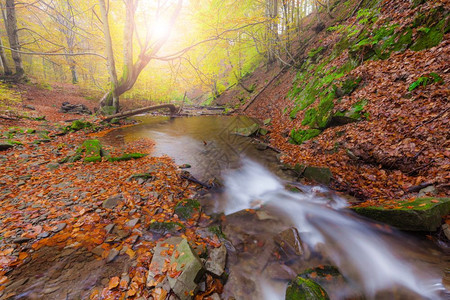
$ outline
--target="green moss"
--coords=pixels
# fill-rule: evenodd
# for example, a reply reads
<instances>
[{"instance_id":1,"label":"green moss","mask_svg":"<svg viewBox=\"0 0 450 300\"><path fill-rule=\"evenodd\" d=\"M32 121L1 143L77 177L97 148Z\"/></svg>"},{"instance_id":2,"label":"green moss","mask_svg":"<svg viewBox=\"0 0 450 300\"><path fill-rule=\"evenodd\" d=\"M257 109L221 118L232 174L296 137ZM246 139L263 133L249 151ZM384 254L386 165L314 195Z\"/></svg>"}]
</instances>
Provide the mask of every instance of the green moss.
<instances>
[{"instance_id":1,"label":"green moss","mask_svg":"<svg viewBox=\"0 0 450 300\"><path fill-rule=\"evenodd\" d=\"M210 232L215 234L218 238L221 238L226 239L226 237L222 230L222 229L220 225L215 225L217 226L211 226L207 228Z\"/></svg>"},{"instance_id":2,"label":"green moss","mask_svg":"<svg viewBox=\"0 0 450 300\"><path fill-rule=\"evenodd\" d=\"M287 286L285 300L326 300L330 298L327 293L320 285L313 281L308 279L303 278L299 276L292 281Z\"/></svg>"},{"instance_id":3,"label":"green moss","mask_svg":"<svg viewBox=\"0 0 450 300\"><path fill-rule=\"evenodd\" d=\"M84 129L93 129L94 127L94 125L92 123L79 120L74 120L71 125L67 126L62 130L65 132L75 132Z\"/></svg>"},{"instance_id":4,"label":"green moss","mask_svg":"<svg viewBox=\"0 0 450 300\"><path fill-rule=\"evenodd\" d=\"M294 144L301 144L306 141L311 139L319 135L322 131L317 129L297 130L292 129L290 136L290 142Z\"/></svg>"},{"instance_id":5,"label":"green moss","mask_svg":"<svg viewBox=\"0 0 450 300\"><path fill-rule=\"evenodd\" d=\"M177 203L177 204L174 209L174 212L181 218L179 219L186 220L192 218L194 212L199 210L200 208L200 204L197 200L193 199L186 199Z\"/></svg>"},{"instance_id":6,"label":"green moss","mask_svg":"<svg viewBox=\"0 0 450 300\"><path fill-rule=\"evenodd\" d=\"M324 47L323 46L319 46L318 48L312 50L308 53L308 57L312 58L313 60L316 56L316 55L321 53L324 49Z\"/></svg>"},{"instance_id":7,"label":"green moss","mask_svg":"<svg viewBox=\"0 0 450 300\"><path fill-rule=\"evenodd\" d=\"M315 122L315 121L317 114L317 110L315 108L311 108L305 112L304 119L303 119L301 124L305 126Z\"/></svg>"},{"instance_id":8,"label":"green moss","mask_svg":"<svg viewBox=\"0 0 450 300\"><path fill-rule=\"evenodd\" d=\"M301 109L300 110L300 106L295 106L291 111L289 115L289 116L291 119L295 119L296 118L298 113Z\"/></svg>"},{"instance_id":9,"label":"green moss","mask_svg":"<svg viewBox=\"0 0 450 300\"><path fill-rule=\"evenodd\" d=\"M359 85L362 80L362 78L360 77L356 78L350 77L343 82L341 88L344 95L350 95Z\"/></svg>"},{"instance_id":10,"label":"green moss","mask_svg":"<svg viewBox=\"0 0 450 300\"><path fill-rule=\"evenodd\" d=\"M442 20L436 25L430 28L431 29L427 32L424 31L420 32L419 36L411 47L411 50L416 51L420 51L422 50L431 48L438 45L442 40L444 35L444 27L446 20Z\"/></svg>"},{"instance_id":11,"label":"green moss","mask_svg":"<svg viewBox=\"0 0 450 300\"><path fill-rule=\"evenodd\" d=\"M110 157L109 156L108 161L113 162L122 161L126 161L134 159L138 159L146 156L149 154L135 153L126 153L119 157Z\"/></svg>"},{"instance_id":12,"label":"green moss","mask_svg":"<svg viewBox=\"0 0 450 300\"><path fill-rule=\"evenodd\" d=\"M184 228L184 225L180 223L176 222L155 222L151 223L148 229L153 232L157 233L158 234L164 235L168 233L172 233L179 230Z\"/></svg>"},{"instance_id":13,"label":"green moss","mask_svg":"<svg viewBox=\"0 0 450 300\"><path fill-rule=\"evenodd\" d=\"M84 141L81 147L77 150L77 154L81 155L81 153L85 153L86 155L84 159L85 162L97 162L101 161L102 153L102 146L99 140L94 139L92 140L88 140Z\"/></svg>"}]
</instances>

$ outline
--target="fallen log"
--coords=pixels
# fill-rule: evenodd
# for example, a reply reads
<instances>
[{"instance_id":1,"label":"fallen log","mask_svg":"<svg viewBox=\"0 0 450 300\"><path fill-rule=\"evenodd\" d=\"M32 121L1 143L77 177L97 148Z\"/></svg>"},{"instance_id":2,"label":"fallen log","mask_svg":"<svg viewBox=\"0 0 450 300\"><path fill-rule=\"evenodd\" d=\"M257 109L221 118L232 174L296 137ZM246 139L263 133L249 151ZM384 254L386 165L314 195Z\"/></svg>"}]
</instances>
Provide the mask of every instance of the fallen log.
<instances>
[{"instance_id":1,"label":"fallen log","mask_svg":"<svg viewBox=\"0 0 450 300\"><path fill-rule=\"evenodd\" d=\"M175 105L171 104L163 104L161 105L151 106L137 109L123 112L106 117L103 121L109 122L110 121L115 118L119 119L136 115L145 113L149 111L161 109L165 108L169 108L170 110L171 115L174 115L177 111L177 109Z\"/></svg>"}]
</instances>

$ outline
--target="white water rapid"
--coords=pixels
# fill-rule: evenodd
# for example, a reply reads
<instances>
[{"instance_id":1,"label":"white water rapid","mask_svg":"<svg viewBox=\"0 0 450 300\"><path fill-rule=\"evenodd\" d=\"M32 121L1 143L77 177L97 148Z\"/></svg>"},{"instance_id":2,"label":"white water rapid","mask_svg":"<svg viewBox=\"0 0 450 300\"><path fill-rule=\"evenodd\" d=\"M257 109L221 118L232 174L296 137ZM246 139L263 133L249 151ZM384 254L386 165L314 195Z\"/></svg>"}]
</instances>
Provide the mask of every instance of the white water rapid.
<instances>
[{"instance_id":1,"label":"white water rapid","mask_svg":"<svg viewBox=\"0 0 450 300\"><path fill-rule=\"evenodd\" d=\"M442 275L430 266L415 259L416 245L396 231L388 227L379 225L361 218L345 209L346 201L340 197L334 196L330 198L317 195L317 191L323 188L318 187L312 188L307 193L295 193L286 190L282 181L277 178L261 166L251 161L245 160L242 168L225 176L225 192L226 200L222 207L226 215L248 208L257 208L261 205L275 211L285 218L299 230L302 239L312 250L317 246L322 247L329 258L339 269L343 276L353 284L357 285L367 299L377 298L378 293L394 288L404 289L424 299L445 299L445 289L442 284ZM284 299L284 292L277 292L265 282L262 294L269 300Z\"/></svg>"}]
</instances>

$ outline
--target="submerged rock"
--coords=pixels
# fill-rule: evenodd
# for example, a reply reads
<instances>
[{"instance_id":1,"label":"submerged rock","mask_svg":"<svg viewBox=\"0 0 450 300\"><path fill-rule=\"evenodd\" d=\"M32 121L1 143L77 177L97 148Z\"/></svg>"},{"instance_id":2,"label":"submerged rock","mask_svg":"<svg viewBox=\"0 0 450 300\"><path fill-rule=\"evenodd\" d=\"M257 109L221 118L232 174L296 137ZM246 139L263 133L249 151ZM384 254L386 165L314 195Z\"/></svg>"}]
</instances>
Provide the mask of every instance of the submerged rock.
<instances>
[{"instance_id":1,"label":"submerged rock","mask_svg":"<svg viewBox=\"0 0 450 300\"><path fill-rule=\"evenodd\" d=\"M411 202L405 201L399 202L397 206L393 208L375 207L356 207L352 210L361 215L374 220L388 224L402 230L415 231L436 231L441 224L442 217L450 213L450 198L418 198Z\"/></svg>"},{"instance_id":2,"label":"submerged rock","mask_svg":"<svg viewBox=\"0 0 450 300\"><path fill-rule=\"evenodd\" d=\"M303 278L299 276L294 279L294 280L290 282L287 288L286 293L285 300L325 300L329 299L327 292L318 284L312 280Z\"/></svg>"}]
</instances>

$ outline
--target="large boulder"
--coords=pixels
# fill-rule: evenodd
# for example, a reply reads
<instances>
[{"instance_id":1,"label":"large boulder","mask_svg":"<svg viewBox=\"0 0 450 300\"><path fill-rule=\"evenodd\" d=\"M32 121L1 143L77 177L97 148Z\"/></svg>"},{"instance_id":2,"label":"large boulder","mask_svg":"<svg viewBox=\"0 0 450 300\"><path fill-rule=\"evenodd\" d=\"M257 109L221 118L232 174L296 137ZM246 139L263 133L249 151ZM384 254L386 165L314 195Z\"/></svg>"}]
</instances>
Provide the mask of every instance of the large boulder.
<instances>
[{"instance_id":1,"label":"large boulder","mask_svg":"<svg viewBox=\"0 0 450 300\"><path fill-rule=\"evenodd\" d=\"M331 181L332 177L332 174L329 168L309 166L307 167L306 167L303 173L303 176L308 179L313 180L317 182L325 185L329 185Z\"/></svg>"},{"instance_id":2,"label":"large boulder","mask_svg":"<svg viewBox=\"0 0 450 300\"><path fill-rule=\"evenodd\" d=\"M195 293L197 289L197 285L203 273L203 266L200 259L189 245L186 239L183 239L177 246L173 253L170 261L173 268L168 274L168 278L170 286L175 294L182 300L192 299L192 297Z\"/></svg>"},{"instance_id":3,"label":"large boulder","mask_svg":"<svg viewBox=\"0 0 450 300\"><path fill-rule=\"evenodd\" d=\"M356 207L352 210L361 215L374 220L388 224L402 230L413 231L436 231L439 227L441 225L442 217L450 213L450 198L419 198L412 201L399 201L394 207L377 207L373 206L369 207Z\"/></svg>"}]
</instances>

